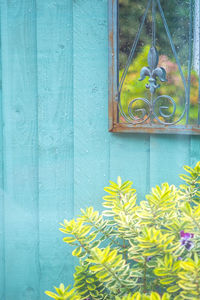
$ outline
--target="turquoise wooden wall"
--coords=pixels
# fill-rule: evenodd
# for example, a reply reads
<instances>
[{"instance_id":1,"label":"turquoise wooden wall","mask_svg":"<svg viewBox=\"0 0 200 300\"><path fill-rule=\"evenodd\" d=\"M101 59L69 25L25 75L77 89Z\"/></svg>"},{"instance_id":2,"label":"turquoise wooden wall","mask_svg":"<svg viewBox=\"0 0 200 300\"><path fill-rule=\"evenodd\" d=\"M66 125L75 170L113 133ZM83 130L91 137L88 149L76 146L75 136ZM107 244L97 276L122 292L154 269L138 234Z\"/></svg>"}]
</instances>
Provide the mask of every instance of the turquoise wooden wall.
<instances>
[{"instance_id":1,"label":"turquoise wooden wall","mask_svg":"<svg viewBox=\"0 0 200 300\"><path fill-rule=\"evenodd\" d=\"M2 82L0 112L0 265L0 300L39 300L48 299L43 292L62 282L66 284L71 282L74 262L70 255L71 249L62 242L62 234L58 231L59 223L65 218L70 218L79 213L79 208L93 205L99 210L104 186L108 184L109 179L115 180L118 175L124 179L132 179L140 201L149 190L151 186L166 181L179 184L178 174L182 171L182 164L193 164L200 159L200 140L198 136L184 136L121 134L112 134L108 132L108 50L107 27L107 0L1 0L1 63L0 74Z\"/></svg>"}]
</instances>

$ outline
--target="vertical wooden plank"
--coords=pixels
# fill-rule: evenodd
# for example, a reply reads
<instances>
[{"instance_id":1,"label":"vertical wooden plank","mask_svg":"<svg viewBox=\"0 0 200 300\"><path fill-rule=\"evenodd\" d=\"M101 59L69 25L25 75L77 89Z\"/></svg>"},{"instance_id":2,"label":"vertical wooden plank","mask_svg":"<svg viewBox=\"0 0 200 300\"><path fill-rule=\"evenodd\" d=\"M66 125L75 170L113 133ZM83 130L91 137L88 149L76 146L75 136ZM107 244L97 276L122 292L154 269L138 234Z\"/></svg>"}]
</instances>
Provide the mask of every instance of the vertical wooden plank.
<instances>
[{"instance_id":1,"label":"vertical wooden plank","mask_svg":"<svg viewBox=\"0 0 200 300\"><path fill-rule=\"evenodd\" d=\"M74 187L75 215L79 213L81 207L93 206L97 209L101 209L102 200L101 197L104 193L103 188L108 182L109 160L109 144L108 121L108 38L107 15L107 0L78 0L74 2L74 15L73 19L74 25Z\"/></svg>"},{"instance_id":2,"label":"vertical wooden plank","mask_svg":"<svg viewBox=\"0 0 200 300\"><path fill-rule=\"evenodd\" d=\"M25 299L38 300L39 276L38 251L38 212L37 208L38 204L37 175L37 98L36 61L35 14L35 5L34 0L8 1L1 1L1 30L2 52L2 96L4 131L4 186L5 220L5 288L6 292L3 299Z\"/></svg>"},{"instance_id":3,"label":"vertical wooden plank","mask_svg":"<svg viewBox=\"0 0 200 300\"><path fill-rule=\"evenodd\" d=\"M137 189L137 194L138 202L142 200L147 192L149 191L149 167L150 163L149 159L150 154L149 143L149 135L143 134L118 134L114 133L111 135L110 146L110 176L111 180L116 181L117 176L122 176L123 181L128 180L133 181L133 187Z\"/></svg>"},{"instance_id":4,"label":"vertical wooden plank","mask_svg":"<svg viewBox=\"0 0 200 300\"><path fill-rule=\"evenodd\" d=\"M39 200L40 222L40 263L41 267L40 288L40 299L47 299L43 292L48 289L52 290L53 286L62 282L66 284L73 280L72 274L73 268L73 260L71 257L71 250L62 240L63 235L59 231L59 223L65 218L69 219L73 217L73 92L72 51L73 39L72 0L37 0L37 44L38 76L39 112L39 119L38 123L39 133Z\"/></svg>"},{"instance_id":5,"label":"vertical wooden plank","mask_svg":"<svg viewBox=\"0 0 200 300\"><path fill-rule=\"evenodd\" d=\"M3 171L3 128L2 107L2 85L0 88L0 300L4 300L5 298L5 227L4 221L5 223L4 214L4 192ZM1 45L1 38L0 41L0 79L2 83L2 66ZM1 31L1 21L0 23L0 33ZM1 20L1 15L0 18Z\"/></svg>"},{"instance_id":6,"label":"vertical wooden plank","mask_svg":"<svg viewBox=\"0 0 200 300\"><path fill-rule=\"evenodd\" d=\"M150 145L150 188L158 184L159 185L164 182L168 182L170 184L174 184L178 186L181 181L179 178L179 174L183 172L182 169L183 165L189 164L190 156L190 136L178 135L173 136L167 135L152 135Z\"/></svg>"},{"instance_id":7,"label":"vertical wooden plank","mask_svg":"<svg viewBox=\"0 0 200 300\"><path fill-rule=\"evenodd\" d=\"M199 160L200 162L200 136L191 136L190 153L190 161L189 163L191 167L194 167Z\"/></svg>"}]
</instances>

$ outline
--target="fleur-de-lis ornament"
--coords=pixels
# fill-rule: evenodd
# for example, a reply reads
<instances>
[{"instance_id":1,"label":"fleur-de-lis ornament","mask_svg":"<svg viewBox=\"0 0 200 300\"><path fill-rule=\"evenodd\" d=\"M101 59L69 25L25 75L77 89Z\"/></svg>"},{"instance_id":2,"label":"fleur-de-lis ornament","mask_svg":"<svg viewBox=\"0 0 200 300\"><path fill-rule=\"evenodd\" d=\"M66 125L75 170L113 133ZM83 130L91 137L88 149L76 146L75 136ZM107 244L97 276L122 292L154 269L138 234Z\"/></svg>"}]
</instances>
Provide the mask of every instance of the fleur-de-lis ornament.
<instances>
[{"instance_id":1,"label":"fleur-de-lis ornament","mask_svg":"<svg viewBox=\"0 0 200 300\"><path fill-rule=\"evenodd\" d=\"M141 69L140 76L140 81L144 80L148 75L149 79L149 83L147 85L146 83L146 88L150 89L151 94L154 94L157 88L161 87L159 86L161 85L157 84L157 77L160 81L165 82L167 81L166 77L166 73L165 69L161 67L156 67L158 66L159 56L156 47L152 46L149 51L148 56L148 67L144 67Z\"/></svg>"}]
</instances>

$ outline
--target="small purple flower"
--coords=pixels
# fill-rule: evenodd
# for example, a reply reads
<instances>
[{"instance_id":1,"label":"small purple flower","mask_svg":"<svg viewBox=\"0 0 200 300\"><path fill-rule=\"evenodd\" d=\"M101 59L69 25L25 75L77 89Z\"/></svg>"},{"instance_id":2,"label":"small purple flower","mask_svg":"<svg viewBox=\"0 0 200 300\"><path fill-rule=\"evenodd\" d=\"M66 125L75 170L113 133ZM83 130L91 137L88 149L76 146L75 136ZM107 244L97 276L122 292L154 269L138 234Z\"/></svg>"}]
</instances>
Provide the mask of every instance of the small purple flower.
<instances>
[{"instance_id":1,"label":"small purple flower","mask_svg":"<svg viewBox=\"0 0 200 300\"><path fill-rule=\"evenodd\" d=\"M180 230L180 237L187 240L194 237L194 234L192 233L186 233L182 230L181 232Z\"/></svg>"},{"instance_id":2,"label":"small purple flower","mask_svg":"<svg viewBox=\"0 0 200 300\"><path fill-rule=\"evenodd\" d=\"M177 259L178 261L182 260L182 257L178 257Z\"/></svg>"},{"instance_id":3,"label":"small purple flower","mask_svg":"<svg viewBox=\"0 0 200 300\"><path fill-rule=\"evenodd\" d=\"M147 263L148 262L152 259L153 256L148 256L146 259Z\"/></svg>"},{"instance_id":4,"label":"small purple flower","mask_svg":"<svg viewBox=\"0 0 200 300\"><path fill-rule=\"evenodd\" d=\"M194 243L192 241L188 241L185 245L185 248L189 251L194 247Z\"/></svg>"},{"instance_id":5,"label":"small purple flower","mask_svg":"<svg viewBox=\"0 0 200 300\"><path fill-rule=\"evenodd\" d=\"M180 233L181 241L180 239L181 245L185 246L185 248L189 251L194 247L194 243L190 240L194 237L194 234L190 233L185 233L184 231L180 231Z\"/></svg>"}]
</instances>

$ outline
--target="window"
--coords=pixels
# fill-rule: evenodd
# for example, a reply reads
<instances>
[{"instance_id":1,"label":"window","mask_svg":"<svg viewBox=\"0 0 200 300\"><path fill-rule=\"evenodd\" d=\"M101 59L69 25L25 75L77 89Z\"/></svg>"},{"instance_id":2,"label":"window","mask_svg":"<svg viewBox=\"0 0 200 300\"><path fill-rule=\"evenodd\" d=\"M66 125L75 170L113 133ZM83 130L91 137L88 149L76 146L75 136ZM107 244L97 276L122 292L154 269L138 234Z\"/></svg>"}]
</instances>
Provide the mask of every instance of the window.
<instances>
[{"instance_id":1,"label":"window","mask_svg":"<svg viewBox=\"0 0 200 300\"><path fill-rule=\"evenodd\" d=\"M179 0L109 0L109 130L113 132L134 132L167 133L200 134L200 39L200 16L199 12L200 6L200 0L189 0L185 1Z\"/></svg>"}]
</instances>

